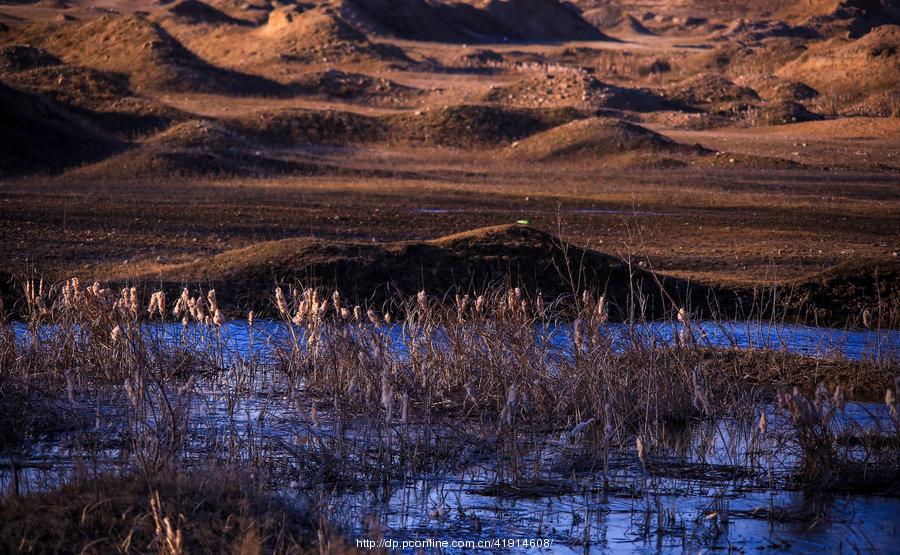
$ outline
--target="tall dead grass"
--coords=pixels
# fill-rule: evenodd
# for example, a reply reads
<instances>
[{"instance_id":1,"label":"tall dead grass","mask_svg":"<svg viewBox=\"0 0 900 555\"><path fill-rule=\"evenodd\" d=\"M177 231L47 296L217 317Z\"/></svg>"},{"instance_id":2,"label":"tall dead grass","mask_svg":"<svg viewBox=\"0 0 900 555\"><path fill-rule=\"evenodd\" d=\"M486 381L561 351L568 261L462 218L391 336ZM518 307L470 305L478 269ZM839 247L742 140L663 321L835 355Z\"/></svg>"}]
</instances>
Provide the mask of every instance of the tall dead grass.
<instances>
[{"instance_id":1,"label":"tall dead grass","mask_svg":"<svg viewBox=\"0 0 900 555\"><path fill-rule=\"evenodd\" d=\"M496 494L541 494L567 487L564 477L574 472L599 474L604 492L622 480L650 495L659 477L707 472L715 476L759 476L768 486L876 492L895 491L900 430L893 379L897 366L890 357L864 363L840 362L844 367L873 374L868 383L891 383L888 396L865 410L891 415L862 421L844 418L850 385L806 391L793 386L809 382L809 376L755 370L746 360L810 360L796 355L717 348L704 344L687 309L674 306L670 318L674 340L665 342L635 319L613 330L608 321L609 305L601 292L582 292L572 303L533 297L516 288L491 290L482 295L435 299L424 292L377 307L347 306L338 292L299 288L277 289L271 302L281 321L264 325L252 315L242 323L243 344L239 347L214 292L186 289L174 301L158 291L144 296L134 287L116 291L71 280L55 286L26 282L23 295L24 321L0 325L0 383L3 429L27 430L18 437L3 438L21 468L32 457L31 446L66 433L73 478L83 483L113 473L151 484L163 476L217 469L251 484L256 491L306 491L313 501L327 492L364 487L386 490L419 475L441 476L474 460L491 461ZM197 538L181 531L162 498L148 505L157 550L177 553ZM16 470L13 494L43 489ZM36 407L62 426L51 427L20 407Z\"/></svg>"}]
</instances>

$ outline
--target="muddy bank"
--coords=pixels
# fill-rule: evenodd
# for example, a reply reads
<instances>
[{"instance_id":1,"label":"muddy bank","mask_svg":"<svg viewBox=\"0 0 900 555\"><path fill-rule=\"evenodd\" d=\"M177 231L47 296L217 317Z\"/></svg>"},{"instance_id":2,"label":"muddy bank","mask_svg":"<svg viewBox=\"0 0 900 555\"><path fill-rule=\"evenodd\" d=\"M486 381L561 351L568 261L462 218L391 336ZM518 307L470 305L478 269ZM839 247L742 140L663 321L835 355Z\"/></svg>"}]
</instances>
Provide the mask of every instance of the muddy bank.
<instances>
[{"instance_id":1,"label":"muddy bank","mask_svg":"<svg viewBox=\"0 0 900 555\"><path fill-rule=\"evenodd\" d=\"M271 307L268 300L276 286L322 287L340 290L350 303L377 307L399 296L413 297L420 289L449 301L458 293L480 294L495 288L519 287L532 299L539 293L546 299L573 305L584 289L607 295L612 320L624 320L632 317L659 318L687 306L697 317L739 319L782 317L820 325L895 328L900 320L900 263L892 259L879 264L843 266L802 278L753 288L709 283L695 283L650 270L643 260L627 260L592 249L579 247L533 227L518 224L477 229L428 241L384 243L341 242L302 238L270 241L179 264L152 264L136 267L124 265L108 269L98 278L116 283L160 286L177 297L184 285L215 288L222 303L232 309L265 311Z\"/></svg>"},{"instance_id":2,"label":"muddy bank","mask_svg":"<svg viewBox=\"0 0 900 555\"><path fill-rule=\"evenodd\" d=\"M524 225L515 224L473 230L432 240L371 243L324 240L306 237L263 242L186 262L146 262L101 267L81 279L97 279L115 289L134 285L148 293L162 288L174 299L184 287L216 290L221 304L229 313L238 314L251 309L262 315L271 313L271 297L275 287L320 287L339 290L349 303L375 307L416 295L421 289L452 304L455 293L476 295L508 287L520 287L526 296L575 305L584 289L606 295L614 322L635 318L653 319L670 316L685 306L697 318L745 320L776 317L819 326L896 329L900 320L900 263L893 259L879 263L843 265L802 278L754 286L735 284L691 281L652 271L645 261L637 258L630 261L593 249L573 245L549 233ZM0 273L0 291L7 314L21 314L22 277L14 272ZM46 287L67 276L46 274Z\"/></svg>"}]
</instances>

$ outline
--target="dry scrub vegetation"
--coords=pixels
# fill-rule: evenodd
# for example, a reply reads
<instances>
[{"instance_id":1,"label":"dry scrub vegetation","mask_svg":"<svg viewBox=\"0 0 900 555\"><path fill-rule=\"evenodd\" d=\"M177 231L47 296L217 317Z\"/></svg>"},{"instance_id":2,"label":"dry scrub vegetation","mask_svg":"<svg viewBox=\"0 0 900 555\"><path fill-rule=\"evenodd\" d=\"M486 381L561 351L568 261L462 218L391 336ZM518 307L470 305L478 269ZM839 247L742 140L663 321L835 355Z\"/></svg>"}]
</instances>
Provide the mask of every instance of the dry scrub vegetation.
<instances>
[{"instance_id":1,"label":"dry scrub vegetation","mask_svg":"<svg viewBox=\"0 0 900 555\"><path fill-rule=\"evenodd\" d=\"M143 299L136 287L115 291L73 279L54 287L25 282L23 323L3 320L0 395L3 429L22 432L2 439L13 470L1 525L7 546L153 549L169 553L226 548L283 551L344 545L335 536L345 515L327 508L332 494L360 490L387 491L422 476L442 476L473 462L491 465L490 484L481 494L512 497L553 495L583 487L645 499L648 512L662 480L716 475L766 489L897 494L900 383L895 352L874 352L860 361L806 357L770 349L743 350L706 344L686 309L673 310L674 341L661 341L643 328L639 309L646 301L636 290L634 317L613 333L606 297L584 290L572 303L527 296L519 289L492 289L478 296L459 295L445 303L421 293L375 308L346 305L337 291L276 288L271 303L279 325L249 313L238 329L227 320L214 291L185 290L174 300L159 290ZM67 463L38 474L40 446L50 438L62 438ZM869 400L867 417L849 416L855 399ZM47 502L54 506L35 520L25 516Z\"/></svg>"}]
</instances>

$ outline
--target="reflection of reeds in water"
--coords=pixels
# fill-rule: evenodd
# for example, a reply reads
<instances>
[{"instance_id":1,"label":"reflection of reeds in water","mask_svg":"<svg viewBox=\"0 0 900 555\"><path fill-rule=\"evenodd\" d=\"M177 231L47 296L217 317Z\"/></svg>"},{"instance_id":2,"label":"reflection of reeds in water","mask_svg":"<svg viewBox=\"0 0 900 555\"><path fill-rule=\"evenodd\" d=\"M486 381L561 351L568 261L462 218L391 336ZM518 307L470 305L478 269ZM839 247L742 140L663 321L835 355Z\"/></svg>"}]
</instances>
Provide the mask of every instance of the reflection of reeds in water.
<instances>
[{"instance_id":1,"label":"reflection of reeds in water","mask_svg":"<svg viewBox=\"0 0 900 555\"><path fill-rule=\"evenodd\" d=\"M96 470L125 469L147 477L211 464L254 476L261 487L284 481L306 490L363 485L390 490L392 482L430 473L445 473L459 462L474 458L491 459L498 491L527 491L539 484L559 484L574 472L596 477L605 496L619 487L638 487L647 494L646 510L664 512L649 503L667 472L715 472L750 479L759 472L765 485L874 491L895 488L900 427L894 388L883 397L888 420L873 418L861 424L845 417L848 394L871 394L838 382L806 393L786 383L767 382L767 372L753 373L757 361L789 356L775 352L741 353L704 347L694 341L688 310L672 310L679 334L673 345L640 335L640 326L624 326L632 336L618 348L607 330L609 307L604 296L583 293L574 307L528 297L516 287L440 303L421 292L409 300L398 298L388 310L344 305L341 295L308 289L275 290L273 306L288 333L274 340L274 359L235 350L228 340L229 329L214 290L194 295L185 287L172 306L170 322L163 291L150 294L146 310L139 310L137 289L124 289L118 294L97 284L84 288L73 278L57 289L29 283L25 289L26 335L17 339L5 319L0 337L3 407L14 397L41 398L82 439ZM178 527L159 516L159 549L178 552ZM859 364L868 372L891 379L893 360ZM3 411L4 426L19 428L28 415ZM158 332L150 323L181 323L182 334ZM201 406L213 406L223 417L214 424L203 420ZM115 435L121 447L111 458L101 431ZM570 341L564 336L560 322L573 322ZM257 327L250 311L248 331L252 343ZM773 398L782 412L766 414ZM670 455L693 466L671 465ZM35 420L28 435L43 434ZM623 478L644 476L639 486Z\"/></svg>"}]
</instances>

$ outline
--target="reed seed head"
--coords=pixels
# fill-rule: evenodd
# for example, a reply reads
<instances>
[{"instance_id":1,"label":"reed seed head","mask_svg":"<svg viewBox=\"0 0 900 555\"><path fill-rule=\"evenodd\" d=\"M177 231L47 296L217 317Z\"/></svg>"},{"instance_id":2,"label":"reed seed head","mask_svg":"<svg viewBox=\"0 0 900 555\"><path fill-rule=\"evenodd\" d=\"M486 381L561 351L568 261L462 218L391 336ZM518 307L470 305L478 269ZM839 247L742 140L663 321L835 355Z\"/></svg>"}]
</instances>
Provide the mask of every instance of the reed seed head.
<instances>
[{"instance_id":1,"label":"reed seed head","mask_svg":"<svg viewBox=\"0 0 900 555\"><path fill-rule=\"evenodd\" d=\"M276 305L282 317L287 317L289 313L288 307L282 290L279 286L275 290Z\"/></svg>"},{"instance_id":2,"label":"reed seed head","mask_svg":"<svg viewBox=\"0 0 900 555\"><path fill-rule=\"evenodd\" d=\"M845 407L846 403L845 394L844 389L842 385L838 384L835 388L832 400L833 405L839 410L843 411Z\"/></svg>"},{"instance_id":3,"label":"reed seed head","mask_svg":"<svg viewBox=\"0 0 900 555\"><path fill-rule=\"evenodd\" d=\"M129 307L131 311L133 317L136 318L137 316L140 304L139 302L137 288L132 286L129 291Z\"/></svg>"},{"instance_id":4,"label":"reed seed head","mask_svg":"<svg viewBox=\"0 0 900 555\"><path fill-rule=\"evenodd\" d=\"M598 322L602 325L606 323L608 319L608 311L606 303L605 295L601 295L598 300L596 310L596 314Z\"/></svg>"}]
</instances>

